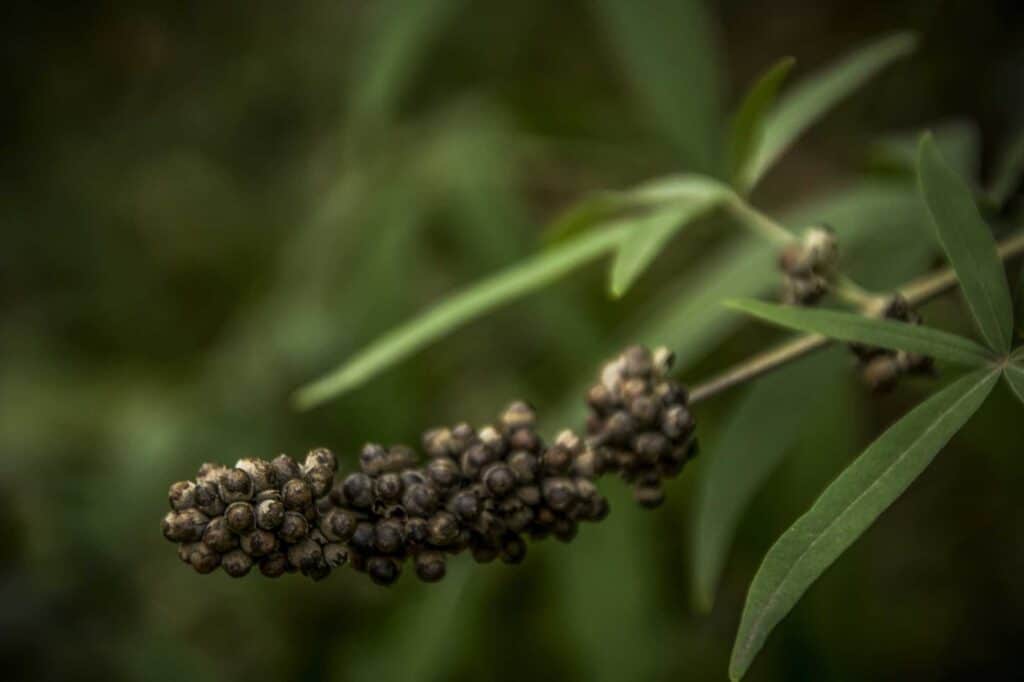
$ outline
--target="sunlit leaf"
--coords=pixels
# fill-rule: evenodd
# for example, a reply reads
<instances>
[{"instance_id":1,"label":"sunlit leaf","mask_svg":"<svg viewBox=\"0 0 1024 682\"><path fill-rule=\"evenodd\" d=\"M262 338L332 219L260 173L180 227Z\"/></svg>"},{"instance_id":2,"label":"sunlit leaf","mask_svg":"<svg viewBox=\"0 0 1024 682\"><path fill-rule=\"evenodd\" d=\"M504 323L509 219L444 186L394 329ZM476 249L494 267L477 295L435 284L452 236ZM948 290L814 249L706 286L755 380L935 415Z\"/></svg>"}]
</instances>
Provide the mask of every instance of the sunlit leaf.
<instances>
[{"instance_id":1,"label":"sunlit leaf","mask_svg":"<svg viewBox=\"0 0 1024 682\"><path fill-rule=\"evenodd\" d=\"M982 334L992 349L1000 353L1008 353L1013 333L1013 312L1007 279L990 230L981 217L969 189L943 159L931 135L925 134L921 139L918 158L919 188L948 259L956 272L964 295Z\"/></svg>"},{"instance_id":2,"label":"sunlit leaf","mask_svg":"<svg viewBox=\"0 0 1024 682\"><path fill-rule=\"evenodd\" d=\"M843 552L901 495L984 402L998 379L998 373L987 369L974 372L960 379L922 403L885 432L827 488L810 509L788 529L768 552L750 587L730 663L730 676L734 681L742 678L773 629L789 612L806 591Z\"/></svg>"},{"instance_id":3,"label":"sunlit leaf","mask_svg":"<svg viewBox=\"0 0 1024 682\"><path fill-rule=\"evenodd\" d=\"M859 343L922 354L969 366L979 366L991 362L992 356L985 348L973 341L953 334L922 326L839 311L772 304L754 300L729 301L729 306L775 324L800 331L818 334L842 341Z\"/></svg>"},{"instance_id":4,"label":"sunlit leaf","mask_svg":"<svg viewBox=\"0 0 1024 682\"><path fill-rule=\"evenodd\" d=\"M912 34L899 33L872 43L856 51L838 63L822 70L804 80L782 98L765 123L764 134L758 155L749 172L749 187L753 187L770 167L786 152L792 143L829 110L858 89L889 64L911 53L917 42Z\"/></svg>"},{"instance_id":5,"label":"sunlit leaf","mask_svg":"<svg viewBox=\"0 0 1024 682\"><path fill-rule=\"evenodd\" d=\"M1007 365L1004 369L1003 375L1010 387L1022 402L1024 402L1024 362L1016 361Z\"/></svg>"},{"instance_id":6,"label":"sunlit leaf","mask_svg":"<svg viewBox=\"0 0 1024 682\"><path fill-rule=\"evenodd\" d=\"M742 189L751 186L752 163L756 160L758 147L763 137L764 117L775 101L776 94L795 63L795 58L787 57L780 60L762 75L747 95L735 116L730 143L730 172L734 185Z\"/></svg>"},{"instance_id":7,"label":"sunlit leaf","mask_svg":"<svg viewBox=\"0 0 1024 682\"><path fill-rule=\"evenodd\" d=\"M309 408L341 394L361 384L377 373L398 362L471 320L499 306L544 286L584 264L607 253L619 245L629 226L616 225L584 235L577 239L532 257L466 289L382 336L330 373L298 390L293 399L300 409Z\"/></svg>"},{"instance_id":8,"label":"sunlit leaf","mask_svg":"<svg viewBox=\"0 0 1024 682\"><path fill-rule=\"evenodd\" d=\"M1024 176L1024 131L1020 131L1010 142L999 158L989 189L989 196L997 207L1002 207L1010 198L1015 190L1020 187L1022 176Z\"/></svg>"},{"instance_id":9,"label":"sunlit leaf","mask_svg":"<svg viewBox=\"0 0 1024 682\"><path fill-rule=\"evenodd\" d=\"M610 284L611 295L617 298L622 296L639 276L643 273L677 231L732 195L731 191L719 183L695 176L688 191L680 190L678 197L672 200L670 205L642 218L628 236L623 239L612 265Z\"/></svg>"},{"instance_id":10,"label":"sunlit leaf","mask_svg":"<svg viewBox=\"0 0 1024 682\"><path fill-rule=\"evenodd\" d=\"M653 122L681 154L688 170L715 174L718 170L721 138L719 107L720 103L719 67L712 23L701 0L654 0L638 3L622 2L618 0L601 0L593 6L638 97L652 114Z\"/></svg>"},{"instance_id":11,"label":"sunlit leaf","mask_svg":"<svg viewBox=\"0 0 1024 682\"><path fill-rule=\"evenodd\" d=\"M742 515L763 483L789 452L808 421L808 411L813 411L818 401L806 401L806 395L820 396L835 384L835 357L826 354L813 357L780 373L768 376L752 386L719 430L722 435L705 450L707 463L701 472L694 518L693 544L694 551L693 590L696 603L704 611L710 610L734 534Z\"/></svg>"}]
</instances>

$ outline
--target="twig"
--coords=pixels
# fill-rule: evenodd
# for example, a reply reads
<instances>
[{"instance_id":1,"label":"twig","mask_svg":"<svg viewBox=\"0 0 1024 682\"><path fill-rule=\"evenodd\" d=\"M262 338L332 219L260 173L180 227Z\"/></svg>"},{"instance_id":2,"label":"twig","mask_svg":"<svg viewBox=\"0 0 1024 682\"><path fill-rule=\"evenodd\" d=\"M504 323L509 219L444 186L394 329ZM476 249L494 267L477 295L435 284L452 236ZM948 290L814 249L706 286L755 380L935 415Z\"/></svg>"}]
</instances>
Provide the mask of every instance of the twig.
<instances>
[{"instance_id":1,"label":"twig","mask_svg":"<svg viewBox=\"0 0 1024 682\"><path fill-rule=\"evenodd\" d=\"M818 335L803 336L745 360L715 377L697 386L691 391L690 403L700 403L732 387L758 378L791 362L806 356L831 344L834 340ZM955 272L949 267L922 277L899 288L898 292L912 305L920 305L956 287L958 283ZM1003 240L998 246L998 255L1003 262L1024 254L1024 232Z\"/></svg>"}]
</instances>

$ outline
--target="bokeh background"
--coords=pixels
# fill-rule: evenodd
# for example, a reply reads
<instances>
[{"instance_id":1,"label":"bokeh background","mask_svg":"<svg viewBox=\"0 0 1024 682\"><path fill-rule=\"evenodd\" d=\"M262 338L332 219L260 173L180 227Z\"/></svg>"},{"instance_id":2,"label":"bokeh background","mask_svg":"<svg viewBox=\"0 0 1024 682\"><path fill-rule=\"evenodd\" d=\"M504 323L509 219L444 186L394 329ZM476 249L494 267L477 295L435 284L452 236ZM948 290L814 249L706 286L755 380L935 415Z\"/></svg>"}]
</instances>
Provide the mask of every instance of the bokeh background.
<instances>
[{"instance_id":1,"label":"bokeh background","mask_svg":"<svg viewBox=\"0 0 1024 682\"><path fill-rule=\"evenodd\" d=\"M330 445L348 466L365 440L415 443L422 428L464 419L482 425L513 397L536 404L548 430L582 423L581 389L601 361L632 340L666 343L680 353L682 378L692 383L784 336L716 308L729 289L728 268L751 254L741 231L714 216L673 242L631 294L616 302L605 296L607 264L596 264L467 326L339 399L306 413L293 411L288 395L387 330L455 290L539 250L544 223L585 193L682 170L707 170L707 158L679 140L715 141L747 84L781 55L797 56L796 80L886 31L914 29L920 49L842 105L802 140L755 194L755 203L788 222L828 219L839 229L868 230L846 263L867 285L888 288L940 262L924 231L903 149L924 126L938 129L963 171L982 187L1012 135L1024 124L1024 6L1015 1L656 2L659 21L642 21L627 2L415 0L181 3L10 3L4 11L0 243L0 665L7 679L201 680L723 680L746 588L770 544L871 439L934 387L918 379L879 399L862 390L847 354L837 348L771 379L753 395L743 388L700 406L703 457L669 488L669 502L655 513L637 510L618 481L606 481L614 514L567 545L534 545L524 566L476 566L461 556L441 585L423 586L408 576L386 590L345 569L322 583L196 575L181 565L159 531L168 482L191 476L199 463ZM906 495L813 588L772 637L750 676L756 680L1008 680L1017 674L1024 596L1021 406L1002 388ZM786 457L743 517L710 614L697 609L691 591L696 484L742 408L773 426L782 402L801 416ZM953 295L924 309L931 324L970 332L962 303ZM753 258L758 292L772 295L771 262ZM995 220L1000 231L1020 223L1016 200ZM748 436L732 444L763 448L763 439ZM671 60L643 56L652 45Z\"/></svg>"}]
</instances>

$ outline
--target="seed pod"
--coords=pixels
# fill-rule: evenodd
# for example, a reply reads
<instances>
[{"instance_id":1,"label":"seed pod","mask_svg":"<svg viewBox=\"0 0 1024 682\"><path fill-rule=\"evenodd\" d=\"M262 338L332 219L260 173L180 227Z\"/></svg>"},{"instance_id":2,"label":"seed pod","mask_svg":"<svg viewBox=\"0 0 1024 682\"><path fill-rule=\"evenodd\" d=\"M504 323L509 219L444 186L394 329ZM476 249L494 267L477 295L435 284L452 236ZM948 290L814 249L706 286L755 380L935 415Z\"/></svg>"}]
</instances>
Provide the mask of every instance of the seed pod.
<instances>
[{"instance_id":1,"label":"seed pod","mask_svg":"<svg viewBox=\"0 0 1024 682\"><path fill-rule=\"evenodd\" d=\"M418 517L411 517L405 520L404 535L407 544L411 547L420 547L426 544L429 539L429 523L426 518Z\"/></svg>"},{"instance_id":2,"label":"seed pod","mask_svg":"<svg viewBox=\"0 0 1024 682\"><path fill-rule=\"evenodd\" d=\"M399 471L415 466L418 459L416 452L407 446L403 445L392 445L387 454L386 461L386 471Z\"/></svg>"},{"instance_id":3,"label":"seed pod","mask_svg":"<svg viewBox=\"0 0 1024 682\"><path fill-rule=\"evenodd\" d=\"M210 482L216 485L221 473L225 472L225 468L222 464L211 462L203 462L198 469L196 479L197 483L204 482Z\"/></svg>"},{"instance_id":4,"label":"seed pod","mask_svg":"<svg viewBox=\"0 0 1024 682\"><path fill-rule=\"evenodd\" d=\"M377 499L383 501L390 502L394 502L400 499L404 488L401 476L397 473L389 472L380 475L374 482L374 492Z\"/></svg>"},{"instance_id":5,"label":"seed pod","mask_svg":"<svg viewBox=\"0 0 1024 682\"><path fill-rule=\"evenodd\" d=\"M274 534L268 531L256 529L242 536L240 542L241 549L250 556L256 558L268 555L275 551L278 545L277 538Z\"/></svg>"},{"instance_id":6,"label":"seed pod","mask_svg":"<svg viewBox=\"0 0 1024 682\"><path fill-rule=\"evenodd\" d=\"M508 435L507 440L509 450L518 451L536 452L541 448L542 444L540 438L532 428L523 427L512 430Z\"/></svg>"},{"instance_id":7,"label":"seed pod","mask_svg":"<svg viewBox=\"0 0 1024 682\"><path fill-rule=\"evenodd\" d=\"M637 486L634 490L634 498L640 506L650 509L656 508L662 504L664 500L664 494L662 488L656 483L644 483Z\"/></svg>"},{"instance_id":8,"label":"seed pod","mask_svg":"<svg viewBox=\"0 0 1024 682\"><path fill-rule=\"evenodd\" d=\"M189 562L195 571L201 574L208 574L217 568L221 563L222 559L221 555L201 542L198 542L191 545L189 555Z\"/></svg>"},{"instance_id":9,"label":"seed pod","mask_svg":"<svg viewBox=\"0 0 1024 682\"><path fill-rule=\"evenodd\" d=\"M230 551L238 546L238 540L228 527L225 517L221 516L213 518L207 525L202 536L202 542L214 551L220 553L224 553Z\"/></svg>"},{"instance_id":10,"label":"seed pod","mask_svg":"<svg viewBox=\"0 0 1024 682\"><path fill-rule=\"evenodd\" d=\"M508 465L513 471L518 482L522 484L529 483L534 481L539 469L539 460L532 454L525 451L517 451L512 453L508 460Z\"/></svg>"},{"instance_id":11,"label":"seed pod","mask_svg":"<svg viewBox=\"0 0 1024 682\"><path fill-rule=\"evenodd\" d=\"M570 479L560 478L545 479L542 485L542 493L545 501L550 507L556 511L565 511L572 505L576 498L574 488Z\"/></svg>"},{"instance_id":12,"label":"seed pod","mask_svg":"<svg viewBox=\"0 0 1024 682\"><path fill-rule=\"evenodd\" d=\"M317 467L323 467L333 473L337 470L337 459L334 453L330 449L322 447L311 449L307 454L304 463L304 467L307 471Z\"/></svg>"},{"instance_id":13,"label":"seed pod","mask_svg":"<svg viewBox=\"0 0 1024 682\"><path fill-rule=\"evenodd\" d=\"M509 404L502 413L499 420L501 426L506 432L525 427L533 427L536 421L536 414L534 410L528 403L521 401L517 401Z\"/></svg>"},{"instance_id":14,"label":"seed pod","mask_svg":"<svg viewBox=\"0 0 1024 682\"><path fill-rule=\"evenodd\" d=\"M179 481L170 486L168 494L169 503L172 510L177 511L181 511L192 508L196 506L196 484L191 481Z\"/></svg>"},{"instance_id":15,"label":"seed pod","mask_svg":"<svg viewBox=\"0 0 1024 682\"><path fill-rule=\"evenodd\" d=\"M396 520L387 519L377 523L374 529L374 546L376 550L383 554L395 554L402 548L404 541L402 524Z\"/></svg>"},{"instance_id":16,"label":"seed pod","mask_svg":"<svg viewBox=\"0 0 1024 682\"><path fill-rule=\"evenodd\" d=\"M594 450L587 448L574 459L571 468L570 473L576 476L592 479L600 476L603 472L603 468L600 464L599 458Z\"/></svg>"},{"instance_id":17,"label":"seed pod","mask_svg":"<svg viewBox=\"0 0 1024 682\"><path fill-rule=\"evenodd\" d=\"M235 467L246 472L252 481L254 493L258 494L263 491L273 488L276 484L276 475L274 470L270 463L264 460L252 458L245 458L237 461Z\"/></svg>"},{"instance_id":18,"label":"seed pod","mask_svg":"<svg viewBox=\"0 0 1024 682\"><path fill-rule=\"evenodd\" d=\"M284 519L286 510L282 501L273 498L260 500L255 509L255 522L258 527L264 530L273 531L280 527Z\"/></svg>"},{"instance_id":19,"label":"seed pod","mask_svg":"<svg viewBox=\"0 0 1024 682\"><path fill-rule=\"evenodd\" d=\"M481 444L477 443L469 447L463 454L461 460L461 467L464 475L476 478L484 467L496 459L496 457L488 448Z\"/></svg>"},{"instance_id":20,"label":"seed pod","mask_svg":"<svg viewBox=\"0 0 1024 682\"><path fill-rule=\"evenodd\" d=\"M434 488L426 484L417 483L409 486L405 492L402 499L402 503L408 513L414 516L427 516L432 513L437 506L438 502L438 496Z\"/></svg>"},{"instance_id":21,"label":"seed pod","mask_svg":"<svg viewBox=\"0 0 1024 682\"><path fill-rule=\"evenodd\" d=\"M291 479L300 478L302 474L301 469L297 462L291 457L285 454L280 454L271 461L271 467L274 473L274 478L276 485L282 486Z\"/></svg>"},{"instance_id":22,"label":"seed pod","mask_svg":"<svg viewBox=\"0 0 1024 682\"><path fill-rule=\"evenodd\" d=\"M252 529L255 523L255 514L252 506L247 502L234 502L227 506L224 516L227 527L233 532L240 534L244 533Z\"/></svg>"},{"instance_id":23,"label":"seed pod","mask_svg":"<svg viewBox=\"0 0 1024 682\"><path fill-rule=\"evenodd\" d=\"M536 507L542 502L541 488L536 485L529 485L525 486L520 486L516 491L516 497L529 507Z\"/></svg>"},{"instance_id":24,"label":"seed pod","mask_svg":"<svg viewBox=\"0 0 1024 682\"><path fill-rule=\"evenodd\" d=\"M425 454L430 458L450 457L454 453L452 433L448 428L439 427L425 431L422 437L422 444Z\"/></svg>"},{"instance_id":25,"label":"seed pod","mask_svg":"<svg viewBox=\"0 0 1024 682\"><path fill-rule=\"evenodd\" d=\"M309 529L307 521L303 515L296 512L290 511L285 513L283 520L277 531L278 536L284 541L288 543L296 543L306 537Z\"/></svg>"},{"instance_id":26,"label":"seed pod","mask_svg":"<svg viewBox=\"0 0 1024 682\"><path fill-rule=\"evenodd\" d=\"M357 472L348 475L343 482L343 490L345 499L350 506L359 509L367 509L371 507L374 501L373 488L373 479L366 473Z\"/></svg>"},{"instance_id":27,"label":"seed pod","mask_svg":"<svg viewBox=\"0 0 1024 682\"><path fill-rule=\"evenodd\" d=\"M492 460L499 458L505 453L507 445L501 433L494 426L487 426L479 431L478 436L479 442L489 451Z\"/></svg>"},{"instance_id":28,"label":"seed pod","mask_svg":"<svg viewBox=\"0 0 1024 682\"><path fill-rule=\"evenodd\" d=\"M431 583L437 582L444 578L446 571L446 561L443 553L438 551L427 551L418 553L415 557L415 568L418 578L424 582Z\"/></svg>"},{"instance_id":29,"label":"seed pod","mask_svg":"<svg viewBox=\"0 0 1024 682\"><path fill-rule=\"evenodd\" d=\"M652 431L639 434L633 438L632 450L644 461L648 463L654 463L661 457L669 452L670 448L670 444L667 438L659 432Z\"/></svg>"},{"instance_id":30,"label":"seed pod","mask_svg":"<svg viewBox=\"0 0 1024 682\"><path fill-rule=\"evenodd\" d=\"M354 514L350 511L338 508L332 508L322 516L319 525L320 529L329 540L336 542L343 542L351 538L356 528L358 522Z\"/></svg>"},{"instance_id":31,"label":"seed pod","mask_svg":"<svg viewBox=\"0 0 1024 682\"><path fill-rule=\"evenodd\" d=\"M429 542L435 546L442 547L453 543L458 538L459 532L459 525L454 515L448 512L442 511L436 514L429 519L428 534Z\"/></svg>"},{"instance_id":32,"label":"seed pod","mask_svg":"<svg viewBox=\"0 0 1024 682\"><path fill-rule=\"evenodd\" d=\"M300 542L292 545L287 550L286 555L290 564L304 573L315 572L324 561L322 551L319 545L310 539L306 538Z\"/></svg>"},{"instance_id":33,"label":"seed pod","mask_svg":"<svg viewBox=\"0 0 1024 682\"><path fill-rule=\"evenodd\" d=\"M218 479L218 492L222 500L227 504L237 501L246 501L251 499L254 493L253 481L246 472L241 469L235 468L223 471Z\"/></svg>"},{"instance_id":34,"label":"seed pod","mask_svg":"<svg viewBox=\"0 0 1024 682\"><path fill-rule=\"evenodd\" d=\"M501 547L501 558L504 563L512 565L521 563L525 558L527 551L526 543L522 540L520 536L513 534L504 536Z\"/></svg>"},{"instance_id":35,"label":"seed pod","mask_svg":"<svg viewBox=\"0 0 1024 682\"><path fill-rule=\"evenodd\" d=\"M425 468L427 477L440 489L445 491L450 490L457 486L461 479L461 473L457 464L451 459L447 457L436 457L429 462Z\"/></svg>"},{"instance_id":36,"label":"seed pod","mask_svg":"<svg viewBox=\"0 0 1024 682\"><path fill-rule=\"evenodd\" d=\"M379 585L385 586L393 584L398 578L400 574L400 568L397 562L390 558L386 557L375 556L369 558L366 565L367 571L372 581Z\"/></svg>"},{"instance_id":37,"label":"seed pod","mask_svg":"<svg viewBox=\"0 0 1024 682\"><path fill-rule=\"evenodd\" d=\"M460 520L464 522L470 522L476 519L480 513L480 502L476 494L471 490L462 490L454 495L451 499L449 505L450 511Z\"/></svg>"},{"instance_id":38,"label":"seed pod","mask_svg":"<svg viewBox=\"0 0 1024 682\"><path fill-rule=\"evenodd\" d=\"M516 485L517 480L515 475L511 468L503 463L496 463L491 465L483 472L482 479L485 486L490 493L498 497L502 497L512 492Z\"/></svg>"},{"instance_id":39,"label":"seed pod","mask_svg":"<svg viewBox=\"0 0 1024 682\"><path fill-rule=\"evenodd\" d=\"M245 576L252 568L253 562L251 557L241 550L234 550L223 555L222 560L222 565L225 572L232 577L239 578Z\"/></svg>"},{"instance_id":40,"label":"seed pod","mask_svg":"<svg viewBox=\"0 0 1024 682\"><path fill-rule=\"evenodd\" d=\"M383 472L387 463L387 451L382 445L375 443L366 443L360 453L360 466L363 473L371 476L378 475Z\"/></svg>"},{"instance_id":41,"label":"seed pod","mask_svg":"<svg viewBox=\"0 0 1024 682\"><path fill-rule=\"evenodd\" d=\"M308 483L301 479L291 479L282 486L282 500L286 508L292 510L302 510L311 506L313 502L314 498L312 489Z\"/></svg>"},{"instance_id":42,"label":"seed pod","mask_svg":"<svg viewBox=\"0 0 1024 682\"><path fill-rule=\"evenodd\" d=\"M630 415L638 424L644 426L654 424L659 416L659 404L656 398L650 395L643 395L636 398L629 403L629 411Z\"/></svg>"},{"instance_id":43,"label":"seed pod","mask_svg":"<svg viewBox=\"0 0 1024 682\"><path fill-rule=\"evenodd\" d=\"M556 476L568 473L572 460L572 456L570 452L556 445L547 449L541 457L541 468L546 474Z\"/></svg>"},{"instance_id":44,"label":"seed pod","mask_svg":"<svg viewBox=\"0 0 1024 682\"><path fill-rule=\"evenodd\" d=\"M661 429L665 436L671 439L676 440L686 436L692 432L694 427L694 422L692 416L687 408L682 405L675 405L666 409L663 414L661 424Z\"/></svg>"},{"instance_id":45,"label":"seed pod","mask_svg":"<svg viewBox=\"0 0 1024 682\"><path fill-rule=\"evenodd\" d=\"M375 545L375 531L374 524L364 521L360 521L357 525L355 530L348 544L356 551L365 555L373 552Z\"/></svg>"},{"instance_id":46,"label":"seed pod","mask_svg":"<svg viewBox=\"0 0 1024 682\"><path fill-rule=\"evenodd\" d=\"M308 469L305 476L305 480L310 487L312 494L314 500L322 497L328 493L333 483L333 471L324 466L317 465Z\"/></svg>"},{"instance_id":47,"label":"seed pod","mask_svg":"<svg viewBox=\"0 0 1024 682\"><path fill-rule=\"evenodd\" d=\"M272 578L278 578L286 572L288 564L286 555L281 552L275 552L262 558L259 563L259 570L265 577Z\"/></svg>"},{"instance_id":48,"label":"seed pod","mask_svg":"<svg viewBox=\"0 0 1024 682\"><path fill-rule=\"evenodd\" d=\"M166 539L175 542L194 542L200 540L208 522L209 518L197 509L187 509L180 512L168 512L162 523L162 530Z\"/></svg>"},{"instance_id":49,"label":"seed pod","mask_svg":"<svg viewBox=\"0 0 1024 682\"><path fill-rule=\"evenodd\" d=\"M200 511L210 517L212 517L222 514L226 505L220 497L218 492L216 482L205 481L203 482L198 482L195 490L196 506Z\"/></svg>"},{"instance_id":50,"label":"seed pod","mask_svg":"<svg viewBox=\"0 0 1024 682\"><path fill-rule=\"evenodd\" d=\"M328 543L323 546L323 554L325 562L332 568L338 568L344 565L348 560L348 552L343 544L339 543Z\"/></svg>"}]
</instances>

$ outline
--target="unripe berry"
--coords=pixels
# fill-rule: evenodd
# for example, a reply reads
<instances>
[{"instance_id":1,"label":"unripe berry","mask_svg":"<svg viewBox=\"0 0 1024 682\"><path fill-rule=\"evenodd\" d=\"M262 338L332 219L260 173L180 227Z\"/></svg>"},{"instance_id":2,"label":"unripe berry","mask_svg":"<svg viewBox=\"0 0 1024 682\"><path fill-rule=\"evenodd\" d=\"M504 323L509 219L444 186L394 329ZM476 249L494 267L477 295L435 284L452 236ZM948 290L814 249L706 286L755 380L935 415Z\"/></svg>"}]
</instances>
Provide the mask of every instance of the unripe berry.
<instances>
[{"instance_id":1,"label":"unripe berry","mask_svg":"<svg viewBox=\"0 0 1024 682\"><path fill-rule=\"evenodd\" d=\"M446 562L443 553L438 551L426 551L418 553L415 557L415 568L417 576L424 582L431 583L437 582L444 578L446 571Z\"/></svg>"}]
</instances>

